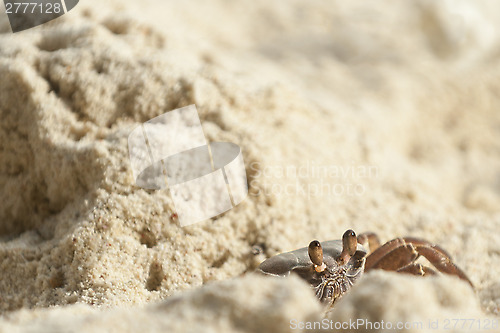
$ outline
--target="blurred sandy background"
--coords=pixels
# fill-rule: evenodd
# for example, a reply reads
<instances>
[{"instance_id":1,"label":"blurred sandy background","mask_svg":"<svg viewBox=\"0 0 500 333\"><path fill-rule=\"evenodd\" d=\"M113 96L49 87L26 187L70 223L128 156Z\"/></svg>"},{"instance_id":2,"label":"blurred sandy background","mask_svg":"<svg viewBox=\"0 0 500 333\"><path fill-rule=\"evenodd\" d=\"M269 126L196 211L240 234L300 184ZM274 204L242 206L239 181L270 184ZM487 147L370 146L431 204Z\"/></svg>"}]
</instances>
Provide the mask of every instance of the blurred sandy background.
<instances>
[{"instance_id":1,"label":"blurred sandy background","mask_svg":"<svg viewBox=\"0 0 500 333\"><path fill-rule=\"evenodd\" d=\"M0 18L0 288L0 331L84 331L291 332L290 320L322 320L322 311L308 287L298 279L278 280L261 278L250 274L261 261L274 254L305 246L313 239L338 239L348 227L358 232L375 231L384 240L406 235L423 237L444 247L473 281L476 291L454 278L442 277L422 279L385 273L367 274L327 318L340 322L352 319L423 322L461 318L480 320L470 331L484 331L486 321L495 322L500 311L500 76L500 4L495 1L248 1L106 1L85 0L60 19L22 33L11 34L5 14ZM250 186L248 198L234 209L214 219L181 229L167 191L145 191L134 184L128 156L127 136L139 124L165 112L195 103L208 140L233 142L242 148Z\"/></svg>"}]
</instances>

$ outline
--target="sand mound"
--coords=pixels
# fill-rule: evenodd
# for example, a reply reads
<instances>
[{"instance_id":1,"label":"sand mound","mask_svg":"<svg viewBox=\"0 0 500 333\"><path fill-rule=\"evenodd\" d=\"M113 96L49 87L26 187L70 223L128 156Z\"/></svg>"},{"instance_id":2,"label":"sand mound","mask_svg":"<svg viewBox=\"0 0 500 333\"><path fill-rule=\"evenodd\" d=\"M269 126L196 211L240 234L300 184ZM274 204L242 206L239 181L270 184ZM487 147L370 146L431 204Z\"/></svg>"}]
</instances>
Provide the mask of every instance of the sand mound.
<instances>
[{"instance_id":1,"label":"sand mound","mask_svg":"<svg viewBox=\"0 0 500 333\"><path fill-rule=\"evenodd\" d=\"M353 291L340 301L338 308L324 316L323 310L305 283L295 277L285 280L254 275L236 279L208 284L202 288L171 297L160 303L132 309L115 309L98 312L88 306L74 305L49 309L23 310L8 315L3 327L7 331L18 329L22 331L36 330L42 332L66 331L97 332L115 331L120 332L136 332L146 327L150 332L286 332L302 329L318 332L326 329L348 331L374 331L397 329L399 325L411 332L426 330L447 331L454 329L461 330L462 322L456 323L451 319L466 315L469 320L465 324L468 329L472 318L476 319L471 325L489 325L493 327L492 322L481 313L472 291L467 284L447 277L420 279L380 272L368 274ZM373 288L385 296L374 297Z\"/></svg>"},{"instance_id":2,"label":"sand mound","mask_svg":"<svg viewBox=\"0 0 500 333\"><path fill-rule=\"evenodd\" d=\"M112 2L105 4L87 0L62 18L23 33L11 34L4 16L0 22L0 137L0 311L8 316L0 326L29 330L29 325L64 325L63 314L75 319L74 326L91 317L102 324L109 315L128 323L143 320L154 326L158 317L166 316L156 328L183 328L173 321L180 314L171 303L185 309L206 330L289 331L288 319L321 318L320 312L300 281L279 282L239 276L253 270L265 257L307 245L311 239L338 239L346 228L376 231L384 241L403 234L424 237L445 247L469 276L477 288L476 297L461 282L441 277L427 281L381 273L370 276L330 315L337 320L358 316L412 319L393 304L379 310L387 291L403 297L403 290L424 289L431 303L428 310L420 295L416 313L443 319L457 309L467 318L499 313L500 190L499 89L497 58L499 47L497 3L481 2L451 7L445 2L419 1L414 4L386 1L386 5L348 2L293 1L287 4L214 2L209 5L202 3ZM147 190L135 186L129 162L127 136L135 126L158 115L192 103L197 106L206 137L211 141L229 141L242 147L250 187L248 198L235 208L212 220L181 228L168 192ZM236 308L221 307L222 321L212 320L219 311L208 300L218 287L224 289L218 295ZM166 302L136 310L96 310L101 307L140 305L162 299ZM247 295L252 305L235 314L242 306L238 290ZM84 303L66 308L12 311ZM469 303L453 295L458 291L473 299ZM202 287L206 282L235 279ZM271 303L279 308L267 314Z\"/></svg>"}]
</instances>

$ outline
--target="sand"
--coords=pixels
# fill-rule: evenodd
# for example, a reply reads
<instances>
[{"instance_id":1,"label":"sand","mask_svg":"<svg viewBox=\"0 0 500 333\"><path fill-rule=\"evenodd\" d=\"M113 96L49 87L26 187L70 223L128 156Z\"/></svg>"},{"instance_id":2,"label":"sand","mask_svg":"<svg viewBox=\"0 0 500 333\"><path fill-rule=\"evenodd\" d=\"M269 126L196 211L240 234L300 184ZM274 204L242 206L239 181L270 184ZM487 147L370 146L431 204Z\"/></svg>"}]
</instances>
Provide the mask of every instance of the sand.
<instances>
[{"instance_id":1,"label":"sand","mask_svg":"<svg viewBox=\"0 0 500 333\"><path fill-rule=\"evenodd\" d=\"M499 94L500 6L495 1L418 1L346 2L294 1L210 2L108 1L86 0L60 19L22 33L11 34L5 14L0 20L0 331L126 331L283 332L294 331L290 321L312 322L324 319L324 313L303 281L266 279L252 273L262 260L275 254L305 246L313 239L338 239L346 229L377 232L383 241L406 235L422 237L443 246L476 285L474 291L460 280L443 276L425 279L380 272L368 273L326 318L339 323L356 317L371 320L439 322L443 331L446 319L477 319L480 323L469 331L484 331L485 320L498 320L500 309L500 132ZM242 148L249 185L249 196L235 208L210 220L181 228L168 191L144 190L134 184L126 139L134 127L168 111L195 103L207 140L233 142Z\"/></svg>"}]
</instances>

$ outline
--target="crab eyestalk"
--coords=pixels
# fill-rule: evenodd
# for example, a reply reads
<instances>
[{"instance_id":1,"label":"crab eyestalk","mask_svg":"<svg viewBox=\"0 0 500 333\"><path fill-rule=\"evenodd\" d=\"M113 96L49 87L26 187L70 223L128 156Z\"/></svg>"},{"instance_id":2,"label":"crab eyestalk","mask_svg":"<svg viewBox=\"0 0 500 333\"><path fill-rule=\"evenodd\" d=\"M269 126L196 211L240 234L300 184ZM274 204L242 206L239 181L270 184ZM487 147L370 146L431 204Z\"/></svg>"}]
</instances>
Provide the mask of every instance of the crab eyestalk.
<instances>
[{"instance_id":1,"label":"crab eyestalk","mask_svg":"<svg viewBox=\"0 0 500 333\"><path fill-rule=\"evenodd\" d=\"M321 245L319 241L315 240L309 244L308 251L309 256L311 261L312 261L314 270L319 273L323 272L326 268L326 264L323 261L323 250Z\"/></svg>"},{"instance_id":2,"label":"crab eyestalk","mask_svg":"<svg viewBox=\"0 0 500 333\"><path fill-rule=\"evenodd\" d=\"M353 230L349 229L344 234L342 238L343 248L341 253L338 259L337 260L339 264L343 265L349 261L350 259L355 253L357 249L357 238L355 233Z\"/></svg>"}]
</instances>

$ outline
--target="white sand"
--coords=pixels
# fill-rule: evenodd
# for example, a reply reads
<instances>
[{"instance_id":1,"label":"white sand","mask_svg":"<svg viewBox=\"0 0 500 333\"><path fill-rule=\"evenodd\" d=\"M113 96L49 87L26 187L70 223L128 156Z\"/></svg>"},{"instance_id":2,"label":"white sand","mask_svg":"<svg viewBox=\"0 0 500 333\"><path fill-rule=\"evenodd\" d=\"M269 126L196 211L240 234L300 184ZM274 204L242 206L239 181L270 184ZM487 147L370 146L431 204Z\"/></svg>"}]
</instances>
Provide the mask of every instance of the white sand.
<instances>
[{"instance_id":1,"label":"white sand","mask_svg":"<svg viewBox=\"0 0 500 333\"><path fill-rule=\"evenodd\" d=\"M252 271L265 257L307 245L313 239L339 239L345 229L377 232L383 240L405 235L422 237L442 245L474 282L475 291L453 278L420 279L384 273L368 274L329 316L337 321L362 316L374 320L427 320L497 316L500 312L500 130L499 93L500 7L496 1L435 1L331 2L309 1L195 2L120 1L102 2L86 0L62 18L24 33L10 34L5 16L0 24L0 74L0 312L0 331L60 330L87 331L121 329L152 331L290 331L289 320L319 320L322 314L308 288L298 280L278 281L240 275ZM250 196L234 209L210 221L180 228L167 191L147 191L135 186L128 158L127 136L135 126L164 112L195 103L208 140L234 142L242 148L250 187ZM253 255L257 247L264 248L261 254Z\"/></svg>"}]
</instances>

